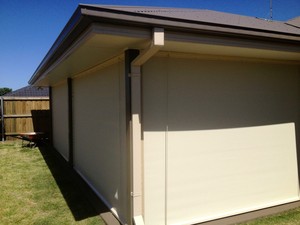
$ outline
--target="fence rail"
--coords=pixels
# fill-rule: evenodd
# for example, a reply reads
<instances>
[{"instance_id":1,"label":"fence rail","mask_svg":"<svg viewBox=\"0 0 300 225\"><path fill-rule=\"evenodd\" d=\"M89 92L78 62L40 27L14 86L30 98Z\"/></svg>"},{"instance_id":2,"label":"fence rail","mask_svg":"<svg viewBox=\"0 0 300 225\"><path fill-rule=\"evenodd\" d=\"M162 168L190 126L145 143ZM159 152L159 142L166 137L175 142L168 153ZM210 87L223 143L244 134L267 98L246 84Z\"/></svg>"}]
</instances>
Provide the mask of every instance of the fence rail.
<instances>
[{"instance_id":1,"label":"fence rail","mask_svg":"<svg viewBox=\"0 0 300 225\"><path fill-rule=\"evenodd\" d=\"M1 128L0 133L3 141L5 139L7 140L12 138L10 137L20 133L35 132L39 132L50 133L50 118L49 97L6 97L2 96L1 99L1 118L0 116L1 124Z\"/></svg>"}]
</instances>

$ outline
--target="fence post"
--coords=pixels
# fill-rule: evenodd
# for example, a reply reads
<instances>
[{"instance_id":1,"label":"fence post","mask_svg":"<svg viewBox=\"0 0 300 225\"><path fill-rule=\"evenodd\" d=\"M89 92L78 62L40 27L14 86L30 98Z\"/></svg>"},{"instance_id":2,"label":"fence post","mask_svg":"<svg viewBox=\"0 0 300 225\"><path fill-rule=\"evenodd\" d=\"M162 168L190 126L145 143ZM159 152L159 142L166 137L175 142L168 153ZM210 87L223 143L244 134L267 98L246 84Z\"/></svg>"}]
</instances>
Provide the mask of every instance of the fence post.
<instances>
[{"instance_id":1,"label":"fence post","mask_svg":"<svg viewBox=\"0 0 300 225\"><path fill-rule=\"evenodd\" d=\"M1 97L1 128L2 140L3 142L5 138L4 129L4 104L3 97Z\"/></svg>"}]
</instances>

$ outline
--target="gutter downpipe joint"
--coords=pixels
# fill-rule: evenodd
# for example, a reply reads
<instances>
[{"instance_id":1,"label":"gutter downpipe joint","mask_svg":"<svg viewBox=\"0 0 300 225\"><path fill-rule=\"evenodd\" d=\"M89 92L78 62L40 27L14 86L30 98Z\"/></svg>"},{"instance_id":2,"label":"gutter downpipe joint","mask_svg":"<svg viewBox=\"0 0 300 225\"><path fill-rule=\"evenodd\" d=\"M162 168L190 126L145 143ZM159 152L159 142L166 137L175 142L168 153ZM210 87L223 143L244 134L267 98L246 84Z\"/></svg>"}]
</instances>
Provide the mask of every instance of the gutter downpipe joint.
<instances>
[{"instance_id":1,"label":"gutter downpipe joint","mask_svg":"<svg viewBox=\"0 0 300 225\"><path fill-rule=\"evenodd\" d=\"M139 54L131 63L131 101L132 123L131 135L132 139L131 156L131 166L132 176L131 180L132 186L131 191L132 203L132 213L133 223L136 225L144 225L143 214L143 198L143 166L144 166L142 150L142 128L141 124L142 100L141 89L142 91L141 76L141 68L143 64L147 61L161 49L164 45L164 28L154 28L152 35L152 41L150 46Z\"/></svg>"}]
</instances>

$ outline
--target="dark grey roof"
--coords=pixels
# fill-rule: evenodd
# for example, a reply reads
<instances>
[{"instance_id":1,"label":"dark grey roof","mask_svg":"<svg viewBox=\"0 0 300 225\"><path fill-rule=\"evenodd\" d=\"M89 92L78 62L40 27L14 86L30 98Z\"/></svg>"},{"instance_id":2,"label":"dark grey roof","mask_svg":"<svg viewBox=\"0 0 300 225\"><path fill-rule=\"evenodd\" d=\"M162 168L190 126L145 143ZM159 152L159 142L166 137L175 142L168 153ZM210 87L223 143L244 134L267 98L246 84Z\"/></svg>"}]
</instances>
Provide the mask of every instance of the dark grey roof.
<instances>
[{"instance_id":1,"label":"dark grey roof","mask_svg":"<svg viewBox=\"0 0 300 225\"><path fill-rule=\"evenodd\" d=\"M49 97L49 88L47 87L41 87L31 86L28 86L21 88L11 92L4 95L4 97L8 96L15 97Z\"/></svg>"},{"instance_id":2,"label":"dark grey roof","mask_svg":"<svg viewBox=\"0 0 300 225\"><path fill-rule=\"evenodd\" d=\"M201 9L172 8L150 7L121 6L94 5L86 5L90 6L115 10L134 13L147 15L158 16L173 19L177 19L189 21L206 23L213 24L232 26L243 28L248 28L261 30L294 34L300 34L300 29L294 26L290 26L294 24L294 20L290 20L290 24L289 23L264 19L227 13L209 10ZM299 19L298 24L299 26Z\"/></svg>"}]
</instances>

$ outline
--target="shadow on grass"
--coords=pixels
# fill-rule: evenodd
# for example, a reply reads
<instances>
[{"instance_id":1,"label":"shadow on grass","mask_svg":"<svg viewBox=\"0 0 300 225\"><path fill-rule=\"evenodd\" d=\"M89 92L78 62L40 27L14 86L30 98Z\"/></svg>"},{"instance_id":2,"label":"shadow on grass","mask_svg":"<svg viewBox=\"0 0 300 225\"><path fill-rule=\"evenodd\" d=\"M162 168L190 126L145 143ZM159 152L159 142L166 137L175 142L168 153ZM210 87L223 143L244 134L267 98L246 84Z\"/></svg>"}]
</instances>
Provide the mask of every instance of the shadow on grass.
<instances>
[{"instance_id":1,"label":"shadow on grass","mask_svg":"<svg viewBox=\"0 0 300 225\"><path fill-rule=\"evenodd\" d=\"M67 163L54 149L48 146L39 146L39 149L60 190L74 217L76 221L79 221L87 218L96 216L109 211L106 207L95 194L82 179Z\"/></svg>"}]
</instances>

